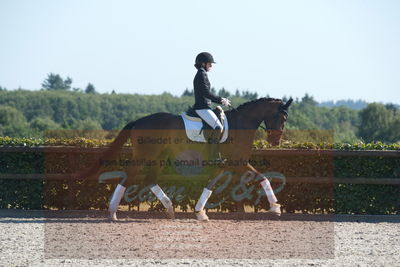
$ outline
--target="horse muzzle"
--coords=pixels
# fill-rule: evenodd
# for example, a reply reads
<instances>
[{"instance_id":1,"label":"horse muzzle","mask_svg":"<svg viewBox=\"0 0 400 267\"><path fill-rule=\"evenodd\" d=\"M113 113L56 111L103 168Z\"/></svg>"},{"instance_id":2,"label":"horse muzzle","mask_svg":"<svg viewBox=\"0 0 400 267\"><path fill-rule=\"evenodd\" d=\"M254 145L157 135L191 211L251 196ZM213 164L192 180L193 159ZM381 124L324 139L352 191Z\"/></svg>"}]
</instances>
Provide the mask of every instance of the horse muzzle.
<instances>
[{"instance_id":1,"label":"horse muzzle","mask_svg":"<svg viewBox=\"0 0 400 267\"><path fill-rule=\"evenodd\" d=\"M280 144L281 139L283 132L282 130L267 130L268 137L267 138L268 143L269 143L273 146L279 146Z\"/></svg>"}]
</instances>

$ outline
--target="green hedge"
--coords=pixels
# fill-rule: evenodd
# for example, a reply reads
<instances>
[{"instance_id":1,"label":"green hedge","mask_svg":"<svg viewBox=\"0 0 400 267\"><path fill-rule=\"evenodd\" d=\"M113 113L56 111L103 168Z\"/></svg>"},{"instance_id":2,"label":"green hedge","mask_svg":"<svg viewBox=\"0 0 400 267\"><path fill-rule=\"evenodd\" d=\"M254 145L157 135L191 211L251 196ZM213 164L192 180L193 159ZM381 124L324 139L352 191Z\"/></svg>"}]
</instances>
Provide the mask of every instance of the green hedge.
<instances>
[{"instance_id":1,"label":"green hedge","mask_svg":"<svg viewBox=\"0 0 400 267\"><path fill-rule=\"evenodd\" d=\"M304 213L344 213L367 214L399 214L400 206L400 185L320 184L292 183L282 184L282 180L273 177L272 182L274 189L278 189L277 196L285 211L290 212L300 211ZM109 199L116 184L87 180L83 181L61 180L22 180L0 179L0 208L37 209L106 209ZM258 162L265 160L268 164L258 167L260 172L275 171L287 177L329 177L400 178L400 157L385 157L291 156L279 156L268 158L255 154L251 159ZM234 211L241 207L238 203L252 206L257 211L268 209L267 200L258 186L250 181L244 185L235 180L226 185L228 174L217 185L207 207L223 211ZM68 173L68 157L62 154L46 155L40 152L30 153L0 152L0 174L25 173ZM165 189L175 205L185 211L192 211L208 178L196 176L188 177L177 174L174 168L166 168L163 173L168 175L168 179L162 179L159 183ZM109 144L110 140L92 140L83 138L67 139L20 139L0 137L0 146L7 147L63 146L86 147L103 147ZM281 147L285 148L306 149L367 150L400 150L400 144L388 144L376 143L366 144L292 143L284 142ZM143 202L147 202L152 210L158 210L162 208L160 204L139 179L126 195L124 202L134 208ZM72 165L78 168L89 166L94 156L82 155L75 156ZM260 149L270 149L266 142L256 141L254 147ZM129 155L120 155L121 159L129 159Z\"/></svg>"}]
</instances>

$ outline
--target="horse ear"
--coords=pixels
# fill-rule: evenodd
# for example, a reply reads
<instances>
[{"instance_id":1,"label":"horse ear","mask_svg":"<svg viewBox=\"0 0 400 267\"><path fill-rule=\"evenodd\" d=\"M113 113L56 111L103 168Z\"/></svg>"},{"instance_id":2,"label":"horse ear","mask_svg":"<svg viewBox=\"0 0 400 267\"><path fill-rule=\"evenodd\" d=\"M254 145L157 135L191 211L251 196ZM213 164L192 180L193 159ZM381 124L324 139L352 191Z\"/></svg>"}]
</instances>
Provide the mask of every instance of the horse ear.
<instances>
[{"instance_id":1,"label":"horse ear","mask_svg":"<svg viewBox=\"0 0 400 267\"><path fill-rule=\"evenodd\" d=\"M293 100L291 97L284 105L283 107L284 109L288 109L288 108L291 104Z\"/></svg>"}]
</instances>

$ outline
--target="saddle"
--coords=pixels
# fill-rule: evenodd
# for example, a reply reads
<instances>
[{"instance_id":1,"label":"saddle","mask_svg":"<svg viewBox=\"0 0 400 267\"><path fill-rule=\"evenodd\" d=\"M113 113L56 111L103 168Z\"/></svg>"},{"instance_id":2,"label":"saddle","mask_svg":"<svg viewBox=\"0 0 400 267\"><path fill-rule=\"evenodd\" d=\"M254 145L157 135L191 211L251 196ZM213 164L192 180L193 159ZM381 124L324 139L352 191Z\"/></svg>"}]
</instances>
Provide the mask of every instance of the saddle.
<instances>
[{"instance_id":1,"label":"saddle","mask_svg":"<svg viewBox=\"0 0 400 267\"><path fill-rule=\"evenodd\" d=\"M196 113L195 109L189 107L187 111L181 114L183 120L185 124L186 131L189 139L193 141L202 142L215 143L219 143L225 141L227 137L228 131L228 126L225 114L223 110L219 105L213 111L223 126L223 133L219 132L219 130L215 130ZM198 130L196 134L192 132L196 129ZM201 124L196 127L195 124Z\"/></svg>"}]
</instances>

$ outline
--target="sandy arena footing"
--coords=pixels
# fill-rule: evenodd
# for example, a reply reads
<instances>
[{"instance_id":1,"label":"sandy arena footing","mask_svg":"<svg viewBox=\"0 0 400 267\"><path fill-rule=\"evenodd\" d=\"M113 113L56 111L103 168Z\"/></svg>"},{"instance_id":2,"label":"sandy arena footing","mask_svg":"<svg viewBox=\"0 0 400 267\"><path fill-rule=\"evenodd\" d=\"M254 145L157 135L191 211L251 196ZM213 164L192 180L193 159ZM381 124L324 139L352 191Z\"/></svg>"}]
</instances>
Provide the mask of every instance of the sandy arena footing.
<instances>
[{"instance_id":1,"label":"sandy arena footing","mask_svg":"<svg viewBox=\"0 0 400 267\"><path fill-rule=\"evenodd\" d=\"M197 222L193 213L178 213L176 220L168 220L162 212L119 212L120 222L108 222L107 212L91 211L30 211L0 210L0 266L52 266L56 265L75 266L81 265L100 266L162 264L174 265L181 264L201 265L205 264L232 265L265 265L270 266L311 264L315 266L350 265L383 265L398 266L400 259L400 216L315 215L287 214L277 217L262 213L209 213L210 222Z\"/></svg>"}]
</instances>

